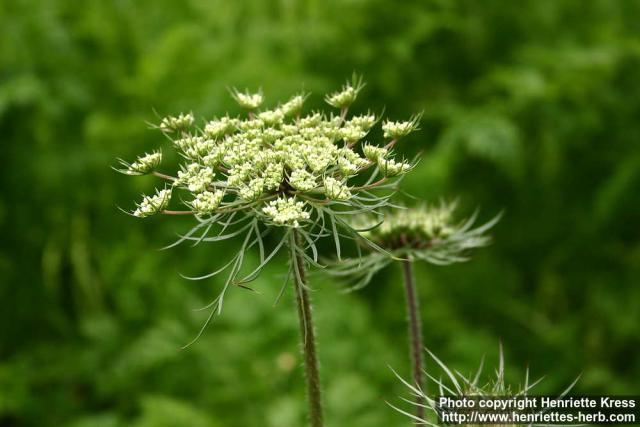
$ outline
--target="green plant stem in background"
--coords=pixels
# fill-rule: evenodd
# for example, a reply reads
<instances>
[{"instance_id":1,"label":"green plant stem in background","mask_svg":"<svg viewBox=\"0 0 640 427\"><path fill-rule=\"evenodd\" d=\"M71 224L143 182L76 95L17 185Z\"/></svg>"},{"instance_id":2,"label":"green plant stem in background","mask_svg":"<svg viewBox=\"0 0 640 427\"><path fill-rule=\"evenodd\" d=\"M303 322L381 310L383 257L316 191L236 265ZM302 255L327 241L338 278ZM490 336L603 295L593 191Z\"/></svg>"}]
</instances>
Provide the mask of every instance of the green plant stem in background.
<instances>
[{"instance_id":1,"label":"green plant stem in background","mask_svg":"<svg viewBox=\"0 0 640 427\"><path fill-rule=\"evenodd\" d=\"M412 374L414 385L419 389L424 391L424 387L423 366L424 368L423 353L422 330L419 303L414 282L412 261L408 259L401 261L403 271L406 296L409 327L410 346L410 350L412 366ZM416 398L416 416L422 420L424 417L424 398L419 395Z\"/></svg>"},{"instance_id":2,"label":"green plant stem in background","mask_svg":"<svg viewBox=\"0 0 640 427\"><path fill-rule=\"evenodd\" d=\"M293 274L301 336L301 340L305 369L307 388L307 394L309 406L309 419L311 427L324 427L323 418L320 381L316 345L315 331L313 322L312 307L306 281L306 275L303 256L298 252L299 238L298 231L292 230L290 239L291 253L291 259Z\"/></svg>"}]
</instances>

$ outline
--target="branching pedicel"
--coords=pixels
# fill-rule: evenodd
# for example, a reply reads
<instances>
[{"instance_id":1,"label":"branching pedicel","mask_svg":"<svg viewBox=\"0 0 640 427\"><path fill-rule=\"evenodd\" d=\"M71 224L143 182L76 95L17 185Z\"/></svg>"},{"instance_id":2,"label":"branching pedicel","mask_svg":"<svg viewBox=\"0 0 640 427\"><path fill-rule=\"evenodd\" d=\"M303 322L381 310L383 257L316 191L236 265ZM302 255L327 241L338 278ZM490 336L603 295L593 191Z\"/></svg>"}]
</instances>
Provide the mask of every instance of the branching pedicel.
<instances>
[{"instance_id":1,"label":"branching pedicel","mask_svg":"<svg viewBox=\"0 0 640 427\"><path fill-rule=\"evenodd\" d=\"M357 235L346 218L363 213L378 215L376 210L387 205L400 177L412 168L411 164L394 158L392 149L397 140L417 128L418 117L405 122L386 122L382 124L385 140L384 147L362 142L379 119L370 113L347 118L348 109L364 85L356 77L339 91L326 97L327 103L339 110L339 114L312 113L300 115L306 95L297 95L275 108L259 110L264 100L261 93L231 92L238 104L250 111L245 118L225 116L211 120L199 130L191 113L163 119L158 127L169 139L183 160L175 176L157 171L162 157L160 151L145 154L132 163L121 161L122 172L128 175L153 174L166 181L165 187L142 199L132 214L141 218L157 214L193 216L199 223L170 247L185 241L212 242L238 238L242 247L225 266L209 274L191 279L207 279L228 269L228 275L220 294L209 306L212 316L221 311L225 294L232 284L245 287L279 251L286 244L290 249L290 274L295 284L307 376L311 425L315 427L323 425L313 323L305 273L306 265L318 265L317 241L323 237L332 237L339 258L342 238ZM242 276L245 252L256 245L260 255L259 265ZM264 236L278 229L282 230L278 243L268 252L265 247ZM183 207L172 210L169 206L175 202Z\"/></svg>"}]
</instances>

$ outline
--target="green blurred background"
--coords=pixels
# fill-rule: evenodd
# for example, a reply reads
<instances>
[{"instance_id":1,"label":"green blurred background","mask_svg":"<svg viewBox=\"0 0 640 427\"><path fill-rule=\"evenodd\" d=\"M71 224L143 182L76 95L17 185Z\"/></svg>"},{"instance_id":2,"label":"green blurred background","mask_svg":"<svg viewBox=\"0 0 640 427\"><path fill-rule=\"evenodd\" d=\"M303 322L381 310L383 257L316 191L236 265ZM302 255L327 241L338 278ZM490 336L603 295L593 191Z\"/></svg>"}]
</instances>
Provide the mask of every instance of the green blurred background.
<instances>
[{"instance_id":1,"label":"green blurred background","mask_svg":"<svg viewBox=\"0 0 640 427\"><path fill-rule=\"evenodd\" d=\"M136 220L117 211L153 187L152 178L127 179L109 169L118 155L128 159L157 145L163 137L147 127L157 116L191 110L200 118L235 110L226 87L261 88L273 103L303 89L313 92L309 107L320 106L323 94L340 86L355 69L369 82L358 103L399 119L424 110L423 128L398 147L407 157L423 151L423 161L403 185L408 192L431 201L459 197L464 213L479 207L483 221L504 209L504 218L494 230L494 243L466 264L449 267L418 266L426 345L453 368L470 373L484 354L495 367L500 339L504 344L509 379L518 385L528 364L534 377L547 375L537 392L558 392L582 372L576 393L639 393L640 368L640 148L640 2L630 0L412 1L366 0L136 1L9 0L0 2L0 183L0 426L145 427L294 427L303 425L305 406L296 317L290 292L277 307L272 306L286 268L282 257L254 283L261 295L237 289L229 294L224 312L192 347L181 350L197 333L208 313L194 311L218 294L220 281L188 282L178 275L210 272L232 249L222 243L157 251L191 224L186 218ZM361 292L344 295L336 284L316 276L314 292L328 425L362 427L408 425L386 402L407 394L388 368L388 364L407 376L404 299L398 271L389 269Z\"/></svg>"}]
</instances>

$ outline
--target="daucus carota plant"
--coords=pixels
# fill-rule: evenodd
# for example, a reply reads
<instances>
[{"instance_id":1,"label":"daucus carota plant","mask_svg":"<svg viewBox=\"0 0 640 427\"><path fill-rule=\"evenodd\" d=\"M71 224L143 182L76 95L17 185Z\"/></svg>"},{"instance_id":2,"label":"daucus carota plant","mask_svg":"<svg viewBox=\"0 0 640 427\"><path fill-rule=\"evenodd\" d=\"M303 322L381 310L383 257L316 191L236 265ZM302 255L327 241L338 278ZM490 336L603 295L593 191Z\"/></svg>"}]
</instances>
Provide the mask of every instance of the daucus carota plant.
<instances>
[{"instance_id":1,"label":"daucus carota plant","mask_svg":"<svg viewBox=\"0 0 640 427\"><path fill-rule=\"evenodd\" d=\"M472 375L465 375L456 370L451 369L430 351L426 350L440 370L444 375L444 379L436 377L435 372L430 373L425 370L423 374L431 380L437 389L437 393L428 394L425 389L402 378L396 371L392 369L397 378L407 387L413 399L402 398L403 401L415 407L421 407L421 416L415 415L392 404L390 406L410 419L417 425L427 425L435 427L442 425L438 423L438 415L447 408L440 407L434 396L469 397L480 398L503 397L526 397L533 388L541 382L542 378L530 383L528 367L526 371L522 384L512 385L505 380L504 356L502 346L500 346L498 366L495 370L495 375L485 379L483 378L484 358L482 359L476 372ZM579 379L578 376L556 399L562 399L575 385ZM532 424L508 424L513 427L528 426ZM507 426L504 424L481 424L485 426ZM460 424L471 427L476 424Z\"/></svg>"},{"instance_id":2,"label":"daucus carota plant","mask_svg":"<svg viewBox=\"0 0 640 427\"><path fill-rule=\"evenodd\" d=\"M456 222L454 218L455 203L436 206L423 205L413 208L389 210L384 216L384 221L379 223L377 218L367 214L359 215L353 219L352 224L356 229L362 230L362 236L382 247L386 251L370 251L367 255L337 263L327 270L330 274L345 277L355 282L352 290L367 285L375 273L394 261L399 262L402 268L405 288L410 346L410 356L414 382L420 389L424 384L422 350L423 346L422 327L418 296L413 271L413 261L422 260L433 264L444 265L468 260L470 250L487 245L491 239L484 234L498 221L498 217L474 229L475 215L465 221ZM420 399L417 395L416 415L421 418L424 414Z\"/></svg>"},{"instance_id":3,"label":"daucus carota plant","mask_svg":"<svg viewBox=\"0 0 640 427\"><path fill-rule=\"evenodd\" d=\"M219 296L208 306L211 310L210 317L222 310L225 293L233 285L245 287L284 246L289 247L290 267L289 276L293 278L299 317L310 407L310 420L313 427L323 426L315 336L306 273L308 265L318 265L317 241L324 237L332 237L339 257L342 238L358 236L347 219L359 213L373 214L387 205L400 177L412 168L411 164L394 158L392 148L398 139L417 129L417 119L401 122L386 121L382 124L385 140L382 147L363 141L379 119L370 113L348 117L348 110L364 85L355 78L340 91L326 96L326 102L339 110L336 114L316 112L301 114L306 95L299 94L272 109L261 109L263 94L232 91L232 97L249 112L243 117L222 116L197 127L192 113L164 118L158 126L183 159L175 175L158 172L162 156L160 151L145 154L132 163L121 161L121 172L129 175L152 174L164 180L166 184L152 195L144 196L132 214L141 218L157 214L193 216L198 223L173 245L189 240L195 244L238 238L242 246L226 265L209 274L192 279L205 279L228 270L228 274ZM242 274L246 251L256 246L260 256L259 264L251 271ZM267 251L264 239L268 233L276 234L278 243ZM285 291L286 281L280 292Z\"/></svg>"}]
</instances>

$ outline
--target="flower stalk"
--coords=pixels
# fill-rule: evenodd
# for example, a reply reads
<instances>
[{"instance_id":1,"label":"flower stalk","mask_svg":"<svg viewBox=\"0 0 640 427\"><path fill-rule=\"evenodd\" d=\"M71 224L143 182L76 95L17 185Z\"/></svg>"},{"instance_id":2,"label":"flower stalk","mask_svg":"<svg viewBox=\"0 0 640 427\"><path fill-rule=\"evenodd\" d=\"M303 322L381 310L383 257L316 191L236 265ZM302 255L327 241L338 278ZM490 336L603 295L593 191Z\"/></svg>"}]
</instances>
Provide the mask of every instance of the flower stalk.
<instances>
[{"instance_id":1,"label":"flower stalk","mask_svg":"<svg viewBox=\"0 0 640 427\"><path fill-rule=\"evenodd\" d=\"M315 330L313 321L312 308L309 292L307 286L306 271L303 256L299 253L300 237L296 230L292 230L290 239L291 259L294 281L294 286L296 294L297 310L298 314L305 371L309 409L309 421L311 427L323 427L323 416L320 379L316 345Z\"/></svg>"},{"instance_id":2,"label":"flower stalk","mask_svg":"<svg viewBox=\"0 0 640 427\"><path fill-rule=\"evenodd\" d=\"M424 367L423 352L422 323L420 312L419 301L413 275L413 266L410 258L400 261L402 266L406 296L408 320L408 326L410 342L410 355L411 361L413 382L416 388L424 392L424 380L423 371ZM424 418L424 398L418 393L415 398L415 415L419 418Z\"/></svg>"}]
</instances>

